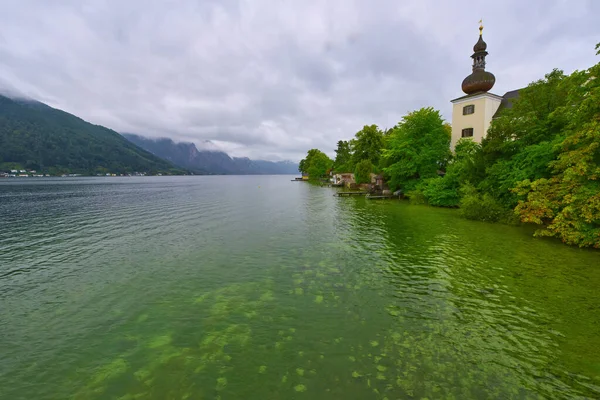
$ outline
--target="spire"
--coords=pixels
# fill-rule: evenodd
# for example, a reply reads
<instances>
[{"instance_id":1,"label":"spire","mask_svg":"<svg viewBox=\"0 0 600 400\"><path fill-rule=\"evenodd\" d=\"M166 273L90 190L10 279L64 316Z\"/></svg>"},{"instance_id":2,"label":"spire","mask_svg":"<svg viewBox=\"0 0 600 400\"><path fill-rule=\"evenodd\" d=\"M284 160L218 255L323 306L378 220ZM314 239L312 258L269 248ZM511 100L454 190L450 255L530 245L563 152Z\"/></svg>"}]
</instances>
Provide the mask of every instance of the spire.
<instances>
[{"instance_id":1,"label":"spire","mask_svg":"<svg viewBox=\"0 0 600 400\"><path fill-rule=\"evenodd\" d=\"M485 56L488 54L486 50L487 49L487 45L483 39L482 34L483 29L483 25L482 20L480 20L479 33L479 38L477 42L473 48L474 53L471 57L474 59L473 66L473 72L477 69L485 69Z\"/></svg>"},{"instance_id":2,"label":"spire","mask_svg":"<svg viewBox=\"0 0 600 400\"><path fill-rule=\"evenodd\" d=\"M470 94L481 91L484 92L489 91L493 86L495 82L495 76L489 72L485 71L486 62L485 59L488 54L487 50L487 45L482 36L483 26L482 19L479 22L479 38L473 48L474 53L470 56L473 60L472 70L472 74L470 75L463 81L462 88L465 93Z\"/></svg>"}]
</instances>

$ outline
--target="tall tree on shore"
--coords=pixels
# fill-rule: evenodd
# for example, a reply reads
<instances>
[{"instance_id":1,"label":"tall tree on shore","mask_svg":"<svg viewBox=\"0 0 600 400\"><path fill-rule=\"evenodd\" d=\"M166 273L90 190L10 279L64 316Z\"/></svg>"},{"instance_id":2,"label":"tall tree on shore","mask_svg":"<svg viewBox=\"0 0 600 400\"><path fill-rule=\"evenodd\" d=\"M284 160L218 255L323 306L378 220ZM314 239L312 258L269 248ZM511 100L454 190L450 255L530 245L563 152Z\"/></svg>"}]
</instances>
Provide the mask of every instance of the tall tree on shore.
<instances>
[{"instance_id":1,"label":"tall tree on shore","mask_svg":"<svg viewBox=\"0 0 600 400\"><path fill-rule=\"evenodd\" d=\"M333 169L338 172L347 172L353 170L352 157L352 152L350 142L341 140L337 144L336 153L336 157L333 164Z\"/></svg>"},{"instance_id":2,"label":"tall tree on shore","mask_svg":"<svg viewBox=\"0 0 600 400\"><path fill-rule=\"evenodd\" d=\"M308 174L311 179L318 179L325 176L328 170L332 168L333 162L326 154L321 151L317 149L312 149L307 152L306 158L301 160L299 164L299 170L304 174Z\"/></svg>"},{"instance_id":3,"label":"tall tree on shore","mask_svg":"<svg viewBox=\"0 0 600 400\"><path fill-rule=\"evenodd\" d=\"M357 163L354 171L355 181L357 184L370 183L371 181L370 175L374 167L370 160L366 159Z\"/></svg>"},{"instance_id":4,"label":"tall tree on shore","mask_svg":"<svg viewBox=\"0 0 600 400\"><path fill-rule=\"evenodd\" d=\"M384 146L383 133L376 125L365 125L362 130L356 133L355 138L351 140L352 151L353 149L352 160L353 164L355 165L364 160L369 160L373 166L378 166L380 161L382 150Z\"/></svg>"},{"instance_id":5,"label":"tall tree on shore","mask_svg":"<svg viewBox=\"0 0 600 400\"><path fill-rule=\"evenodd\" d=\"M306 174L308 169L308 165L307 164L306 159L302 159L299 163L298 165L298 169L302 174Z\"/></svg>"},{"instance_id":6,"label":"tall tree on shore","mask_svg":"<svg viewBox=\"0 0 600 400\"><path fill-rule=\"evenodd\" d=\"M414 189L420 180L437 176L437 170L444 168L451 156L449 147L451 134L449 125L445 124L439 112L430 107L409 113L401 120L387 137L387 145L383 152L382 161L383 170L387 177L390 187L404 189L405 191Z\"/></svg>"}]
</instances>

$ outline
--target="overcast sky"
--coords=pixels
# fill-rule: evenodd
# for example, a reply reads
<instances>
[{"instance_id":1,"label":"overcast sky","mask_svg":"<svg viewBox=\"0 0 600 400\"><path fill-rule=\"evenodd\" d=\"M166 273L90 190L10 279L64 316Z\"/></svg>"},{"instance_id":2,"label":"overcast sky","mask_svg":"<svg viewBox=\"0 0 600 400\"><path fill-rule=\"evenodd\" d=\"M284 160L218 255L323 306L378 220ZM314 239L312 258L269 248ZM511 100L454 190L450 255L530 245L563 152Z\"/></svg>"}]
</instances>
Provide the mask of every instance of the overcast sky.
<instances>
[{"instance_id":1,"label":"overcast sky","mask_svg":"<svg viewBox=\"0 0 600 400\"><path fill-rule=\"evenodd\" d=\"M478 37L478 20L483 17L488 48L487 69L496 75L496 84L492 91L497 94L525 86L556 67L569 72L586 68L600 61L593 48L600 39L600 1L588 0L490 1L304 0L292 1L252 0L0 0L0 88L19 92L116 131L202 143L206 139L232 155L274 160L285 159L300 160L308 149L317 147L332 155L337 141L351 138L363 125L376 123L383 128L394 126L407 112L429 105L439 109L447 120L451 114L450 100L462 95L461 82L471 71L471 50Z\"/></svg>"}]
</instances>

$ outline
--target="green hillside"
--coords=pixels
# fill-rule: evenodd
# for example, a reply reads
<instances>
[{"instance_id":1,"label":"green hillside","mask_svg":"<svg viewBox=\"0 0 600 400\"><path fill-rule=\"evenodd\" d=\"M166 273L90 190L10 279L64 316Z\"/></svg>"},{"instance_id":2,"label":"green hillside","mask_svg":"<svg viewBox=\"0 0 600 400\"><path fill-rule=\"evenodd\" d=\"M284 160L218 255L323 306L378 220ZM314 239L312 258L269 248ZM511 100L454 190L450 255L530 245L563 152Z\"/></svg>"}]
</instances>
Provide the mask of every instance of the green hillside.
<instances>
[{"instance_id":1,"label":"green hillside","mask_svg":"<svg viewBox=\"0 0 600 400\"><path fill-rule=\"evenodd\" d=\"M136 172L172 174L180 174L184 172L166 161L138 147L124 138L116 132L101 126L91 124L75 116L35 101L11 99L0 95L0 171L15 168L24 168L52 174L69 173L85 174L114 173L119 174Z\"/></svg>"}]
</instances>

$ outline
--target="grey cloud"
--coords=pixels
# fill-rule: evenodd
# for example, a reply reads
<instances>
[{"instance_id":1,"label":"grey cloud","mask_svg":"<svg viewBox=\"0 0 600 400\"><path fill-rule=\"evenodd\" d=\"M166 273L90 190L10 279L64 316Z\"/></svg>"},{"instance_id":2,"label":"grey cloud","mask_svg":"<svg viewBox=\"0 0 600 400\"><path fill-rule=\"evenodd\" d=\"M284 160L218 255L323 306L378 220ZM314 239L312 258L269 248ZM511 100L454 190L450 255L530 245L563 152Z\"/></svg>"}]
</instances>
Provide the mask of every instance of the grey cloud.
<instances>
[{"instance_id":1,"label":"grey cloud","mask_svg":"<svg viewBox=\"0 0 600 400\"><path fill-rule=\"evenodd\" d=\"M484 16L485 36L490 54L488 66L498 79L493 91L499 93L521 87L557 66L567 72L597 63L592 46L599 40L600 3L589 1L518 1L475 3L468 1L455 2L375 0L371 1L313 0L275 3L264 0L86 1L4 0L0 5L0 89L21 92L86 119L125 132L190 141L203 146L206 139L237 157L299 160L309 148L318 147L332 155L337 140L349 138L364 125L375 123L383 127L393 127L405 113L423 106L438 107L446 118L450 118L450 99L461 96L460 83L470 71L470 54L477 37L477 21Z\"/></svg>"}]
</instances>

